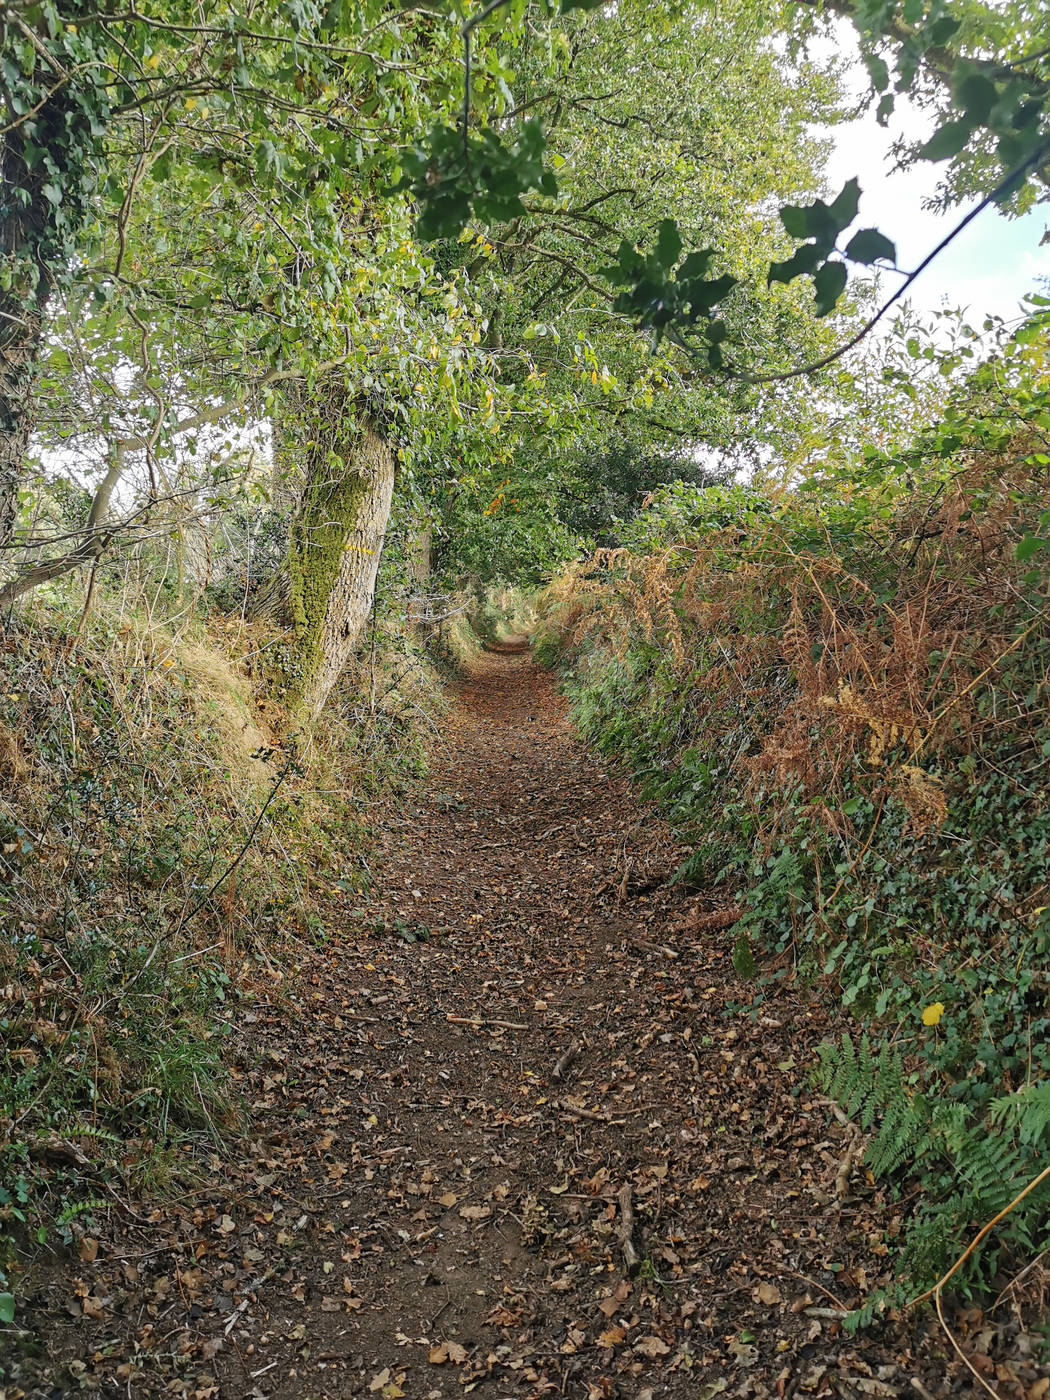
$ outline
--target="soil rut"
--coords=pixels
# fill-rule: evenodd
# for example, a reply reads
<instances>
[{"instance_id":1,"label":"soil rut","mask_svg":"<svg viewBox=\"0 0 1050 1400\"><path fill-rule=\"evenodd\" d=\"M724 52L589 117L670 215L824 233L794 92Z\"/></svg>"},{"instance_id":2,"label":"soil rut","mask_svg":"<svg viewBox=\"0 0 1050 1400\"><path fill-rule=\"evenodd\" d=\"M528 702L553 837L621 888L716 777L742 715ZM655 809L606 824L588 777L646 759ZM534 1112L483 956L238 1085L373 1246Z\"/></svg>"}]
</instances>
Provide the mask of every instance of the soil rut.
<instances>
[{"instance_id":1,"label":"soil rut","mask_svg":"<svg viewBox=\"0 0 1050 1400\"><path fill-rule=\"evenodd\" d=\"M922 1394L946 1380L942 1347L927 1335L917 1364L904 1333L858 1343L842 1335L837 1315L878 1280L889 1214L850 1155L851 1138L807 1089L806 1067L829 1024L819 1005L785 988L756 1005L754 986L737 983L724 930L732 915L665 884L681 857L662 821L641 805L624 777L575 740L552 681L513 646L482 657L461 686L434 755L429 790L382 830L381 889L358 922L307 959L291 991L241 1015L238 1076L252 1114L253 1133L237 1161L213 1161L214 1178L196 1199L123 1226L69 1277L43 1282L34 1303L38 1327L67 1362L37 1394L67 1394L67 1384L108 1394L220 1397L532 1397L668 1397Z\"/></svg>"}]
</instances>

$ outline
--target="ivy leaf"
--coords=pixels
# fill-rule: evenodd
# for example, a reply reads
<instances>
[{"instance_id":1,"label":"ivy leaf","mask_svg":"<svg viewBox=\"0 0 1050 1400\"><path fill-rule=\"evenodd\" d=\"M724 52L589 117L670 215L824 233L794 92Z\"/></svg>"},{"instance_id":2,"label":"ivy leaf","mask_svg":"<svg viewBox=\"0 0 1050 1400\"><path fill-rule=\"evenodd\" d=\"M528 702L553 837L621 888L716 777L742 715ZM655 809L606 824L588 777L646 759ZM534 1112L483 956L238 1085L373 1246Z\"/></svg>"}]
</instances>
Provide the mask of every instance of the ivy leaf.
<instances>
[{"instance_id":1,"label":"ivy leaf","mask_svg":"<svg viewBox=\"0 0 1050 1400\"><path fill-rule=\"evenodd\" d=\"M709 311L722 300L737 283L737 279L728 274L711 280L695 283L688 288L688 296L690 307L691 319L695 320L700 315Z\"/></svg>"},{"instance_id":2,"label":"ivy leaf","mask_svg":"<svg viewBox=\"0 0 1050 1400\"><path fill-rule=\"evenodd\" d=\"M982 74L971 73L965 77L954 87L956 98L966 114L966 118L975 123L983 123L987 118L998 97L998 91L994 83Z\"/></svg>"},{"instance_id":3,"label":"ivy leaf","mask_svg":"<svg viewBox=\"0 0 1050 1400\"><path fill-rule=\"evenodd\" d=\"M876 111L876 118L878 125L885 127L888 123L888 118L893 113L895 106L895 96L891 93L887 93L881 98Z\"/></svg>"},{"instance_id":4,"label":"ivy leaf","mask_svg":"<svg viewBox=\"0 0 1050 1400\"><path fill-rule=\"evenodd\" d=\"M713 249L691 251L684 260L678 273L678 280L683 283L701 279L705 276L711 260L714 255Z\"/></svg>"},{"instance_id":5,"label":"ivy leaf","mask_svg":"<svg viewBox=\"0 0 1050 1400\"><path fill-rule=\"evenodd\" d=\"M782 223L787 233L795 238L805 238L810 236L809 216L810 210L806 207L786 205L780 209L779 214Z\"/></svg>"},{"instance_id":6,"label":"ivy leaf","mask_svg":"<svg viewBox=\"0 0 1050 1400\"><path fill-rule=\"evenodd\" d=\"M7 1291L0 1293L0 1323L9 1324L13 1322L15 1315L15 1300L13 1295Z\"/></svg>"},{"instance_id":7,"label":"ivy leaf","mask_svg":"<svg viewBox=\"0 0 1050 1400\"><path fill-rule=\"evenodd\" d=\"M866 228L857 232L846 246L845 256L855 262L871 265L881 258L896 264L896 248L894 243L878 230L874 228Z\"/></svg>"},{"instance_id":8,"label":"ivy leaf","mask_svg":"<svg viewBox=\"0 0 1050 1400\"><path fill-rule=\"evenodd\" d=\"M969 119L959 119L947 123L936 131L932 137L920 149L919 154L921 158L933 161L945 160L959 153L965 146L972 132L973 126Z\"/></svg>"},{"instance_id":9,"label":"ivy leaf","mask_svg":"<svg viewBox=\"0 0 1050 1400\"><path fill-rule=\"evenodd\" d=\"M683 244L677 225L674 220L669 218L661 221L658 230L656 253L657 259L664 268L670 269L677 261L681 253Z\"/></svg>"},{"instance_id":10,"label":"ivy leaf","mask_svg":"<svg viewBox=\"0 0 1050 1400\"><path fill-rule=\"evenodd\" d=\"M865 56L865 62L874 90L880 93L885 92L889 84L889 70L885 60L877 55L870 54Z\"/></svg>"},{"instance_id":11,"label":"ivy leaf","mask_svg":"<svg viewBox=\"0 0 1050 1400\"><path fill-rule=\"evenodd\" d=\"M846 265L840 261L827 261L813 276L816 299L816 316L823 317L833 310L846 286L847 278Z\"/></svg>"},{"instance_id":12,"label":"ivy leaf","mask_svg":"<svg viewBox=\"0 0 1050 1400\"><path fill-rule=\"evenodd\" d=\"M951 16L943 16L934 23L929 32L930 46L940 46L946 43L961 27L961 21Z\"/></svg>"},{"instance_id":13,"label":"ivy leaf","mask_svg":"<svg viewBox=\"0 0 1050 1400\"><path fill-rule=\"evenodd\" d=\"M830 206L829 211L831 218L836 225L836 235L851 224L858 214L860 192L859 181L855 178L851 178L845 185L840 193Z\"/></svg>"},{"instance_id":14,"label":"ivy leaf","mask_svg":"<svg viewBox=\"0 0 1050 1400\"><path fill-rule=\"evenodd\" d=\"M798 276L814 272L821 259L821 251L815 243L803 244L789 259L771 263L767 277L767 285L776 282L787 284Z\"/></svg>"},{"instance_id":15,"label":"ivy leaf","mask_svg":"<svg viewBox=\"0 0 1050 1400\"><path fill-rule=\"evenodd\" d=\"M1041 550L1050 545L1050 540L1034 536L1027 536L1018 543L1016 550L1016 556L1019 562L1025 562L1030 559Z\"/></svg>"},{"instance_id":16,"label":"ivy leaf","mask_svg":"<svg viewBox=\"0 0 1050 1400\"><path fill-rule=\"evenodd\" d=\"M831 251L837 237L855 218L859 207L860 188L857 178L848 181L831 205L819 199L807 206L786 205L781 208L780 217L786 231L794 238L812 238L823 252Z\"/></svg>"}]
</instances>

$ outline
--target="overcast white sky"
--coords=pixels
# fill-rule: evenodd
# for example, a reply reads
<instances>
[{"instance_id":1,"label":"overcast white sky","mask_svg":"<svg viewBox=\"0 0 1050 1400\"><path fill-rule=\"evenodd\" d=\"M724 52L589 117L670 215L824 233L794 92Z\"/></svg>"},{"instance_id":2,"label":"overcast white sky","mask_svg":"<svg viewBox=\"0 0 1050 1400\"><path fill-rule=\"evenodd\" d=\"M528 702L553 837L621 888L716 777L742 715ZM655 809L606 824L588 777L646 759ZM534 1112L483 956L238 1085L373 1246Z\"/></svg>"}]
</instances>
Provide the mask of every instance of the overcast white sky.
<instances>
[{"instance_id":1,"label":"overcast white sky","mask_svg":"<svg viewBox=\"0 0 1050 1400\"><path fill-rule=\"evenodd\" d=\"M930 118L900 103L887 128L879 127L872 110L859 120L834 128L835 149L828 166L828 179L835 194L850 176L858 176L862 190L859 226L874 225L897 243L899 266L911 270L973 205L960 206L944 216L922 209L923 199L933 192L942 166L924 162L905 172L893 172L889 151L896 134L927 136L931 129ZM1050 205L1042 204L1019 219L1008 219L994 209L984 210L956 241L917 279L908 295L916 309L934 309L945 303L966 309L977 319L992 312L1014 320L1023 294L1038 289L1037 278L1050 276L1050 245L1040 247L1040 240L1050 221ZM857 51L852 28L843 22L837 47L840 55ZM867 75L858 61L851 76L858 92L867 90ZM882 284L888 291L897 285L895 279L887 275Z\"/></svg>"}]
</instances>

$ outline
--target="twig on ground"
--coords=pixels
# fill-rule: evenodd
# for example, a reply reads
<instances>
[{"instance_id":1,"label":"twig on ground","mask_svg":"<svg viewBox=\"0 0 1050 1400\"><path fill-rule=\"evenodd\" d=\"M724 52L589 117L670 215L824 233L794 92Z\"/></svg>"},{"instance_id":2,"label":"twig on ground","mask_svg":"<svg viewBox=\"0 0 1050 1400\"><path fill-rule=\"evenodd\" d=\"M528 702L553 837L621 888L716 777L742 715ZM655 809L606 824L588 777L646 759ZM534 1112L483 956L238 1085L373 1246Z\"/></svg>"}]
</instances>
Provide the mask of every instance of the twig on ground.
<instances>
[{"instance_id":1,"label":"twig on ground","mask_svg":"<svg viewBox=\"0 0 1050 1400\"><path fill-rule=\"evenodd\" d=\"M634 1271L639 1263L639 1258L633 1242L634 1220L632 1197L632 1189L630 1183L625 1183L618 1193L617 1200L619 1211L619 1240L628 1272Z\"/></svg>"},{"instance_id":2,"label":"twig on ground","mask_svg":"<svg viewBox=\"0 0 1050 1400\"><path fill-rule=\"evenodd\" d=\"M526 1030L530 1027L524 1024L495 1019L483 1019L462 1017L448 1014L445 1019L450 1023L478 1027L478 1028L493 1027L516 1030Z\"/></svg>"},{"instance_id":3,"label":"twig on ground","mask_svg":"<svg viewBox=\"0 0 1050 1400\"><path fill-rule=\"evenodd\" d=\"M560 1081L579 1055L583 1047L579 1040L573 1039L555 1064L552 1074L553 1080Z\"/></svg>"}]
</instances>

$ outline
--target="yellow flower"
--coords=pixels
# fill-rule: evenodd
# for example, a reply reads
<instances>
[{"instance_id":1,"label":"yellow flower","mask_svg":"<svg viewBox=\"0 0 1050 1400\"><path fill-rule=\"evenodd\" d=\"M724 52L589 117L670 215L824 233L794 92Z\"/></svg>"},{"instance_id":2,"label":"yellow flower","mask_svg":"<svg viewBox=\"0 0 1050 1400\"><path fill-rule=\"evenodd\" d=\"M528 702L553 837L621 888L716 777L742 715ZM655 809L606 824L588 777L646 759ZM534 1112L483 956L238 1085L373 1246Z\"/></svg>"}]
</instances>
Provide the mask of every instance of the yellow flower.
<instances>
[{"instance_id":1,"label":"yellow flower","mask_svg":"<svg viewBox=\"0 0 1050 1400\"><path fill-rule=\"evenodd\" d=\"M935 1026L939 1024L945 1010L944 1004L940 1002L934 1002L926 1007L922 1013L922 1020L924 1025L929 1026Z\"/></svg>"}]
</instances>

